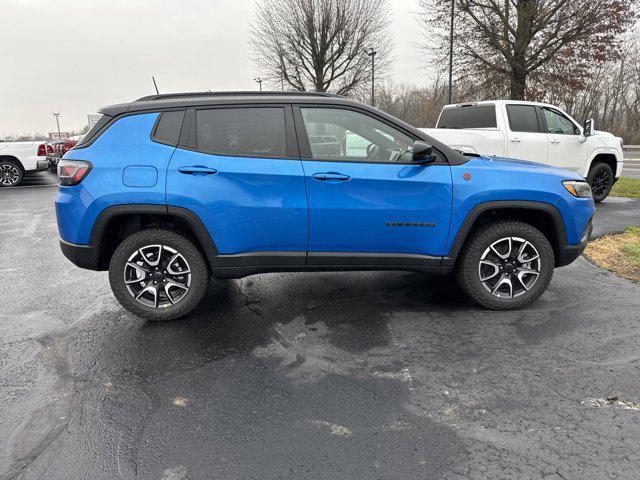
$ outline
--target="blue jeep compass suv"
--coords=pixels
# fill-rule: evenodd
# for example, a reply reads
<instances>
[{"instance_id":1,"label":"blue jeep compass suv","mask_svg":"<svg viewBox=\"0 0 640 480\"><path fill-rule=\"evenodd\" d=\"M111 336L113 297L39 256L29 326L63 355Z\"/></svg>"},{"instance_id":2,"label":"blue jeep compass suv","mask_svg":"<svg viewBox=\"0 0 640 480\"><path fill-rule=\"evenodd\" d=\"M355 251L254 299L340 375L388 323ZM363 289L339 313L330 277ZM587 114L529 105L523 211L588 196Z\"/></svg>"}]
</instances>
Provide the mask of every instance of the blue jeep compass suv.
<instances>
[{"instance_id":1,"label":"blue jeep compass suv","mask_svg":"<svg viewBox=\"0 0 640 480\"><path fill-rule=\"evenodd\" d=\"M132 313L153 320L168 320L188 314L204 296L211 274L218 278L237 278L263 272L363 270L404 270L445 274L455 271L463 290L481 305L493 309L514 309L526 306L542 295L550 281L554 267L566 266L580 255L590 237L594 204L588 184L576 174L535 163L491 157L467 156L451 149L417 129L372 107L333 94L229 92L156 95L102 109L102 118L58 166L59 186L56 208L62 251L75 265L92 270L108 270L111 287L118 301Z\"/></svg>"}]
</instances>

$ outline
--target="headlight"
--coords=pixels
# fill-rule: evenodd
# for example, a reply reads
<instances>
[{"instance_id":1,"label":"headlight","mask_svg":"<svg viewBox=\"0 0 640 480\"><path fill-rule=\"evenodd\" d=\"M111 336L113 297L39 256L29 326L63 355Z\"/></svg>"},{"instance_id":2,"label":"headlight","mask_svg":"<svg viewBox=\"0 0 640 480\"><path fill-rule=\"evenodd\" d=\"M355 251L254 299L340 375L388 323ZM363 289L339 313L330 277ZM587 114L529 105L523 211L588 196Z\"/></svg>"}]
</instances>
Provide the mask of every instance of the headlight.
<instances>
[{"instance_id":1,"label":"headlight","mask_svg":"<svg viewBox=\"0 0 640 480\"><path fill-rule=\"evenodd\" d=\"M583 181L571 181L567 180L562 182L565 189L575 197L582 198L592 198L592 193L591 188L587 182Z\"/></svg>"}]
</instances>

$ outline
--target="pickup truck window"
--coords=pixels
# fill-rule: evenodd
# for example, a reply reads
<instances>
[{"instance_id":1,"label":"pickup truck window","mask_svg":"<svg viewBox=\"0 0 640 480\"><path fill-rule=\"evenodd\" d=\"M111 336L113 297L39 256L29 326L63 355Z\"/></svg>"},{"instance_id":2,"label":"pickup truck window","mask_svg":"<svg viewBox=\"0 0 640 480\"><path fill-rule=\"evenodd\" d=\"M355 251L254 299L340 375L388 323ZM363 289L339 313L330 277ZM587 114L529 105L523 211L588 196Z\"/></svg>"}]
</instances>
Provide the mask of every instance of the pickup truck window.
<instances>
[{"instance_id":1,"label":"pickup truck window","mask_svg":"<svg viewBox=\"0 0 640 480\"><path fill-rule=\"evenodd\" d=\"M535 106L527 105L508 105L506 106L511 131L516 132L529 132L538 133L541 131L539 127Z\"/></svg>"},{"instance_id":2,"label":"pickup truck window","mask_svg":"<svg viewBox=\"0 0 640 480\"><path fill-rule=\"evenodd\" d=\"M577 126L566 117L559 112L548 108L543 108L544 115L546 120L548 133L566 135L578 135L580 132Z\"/></svg>"},{"instance_id":3,"label":"pickup truck window","mask_svg":"<svg viewBox=\"0 0 640 480\"><path fill-rule=\"evenodd\" d=\"M495 105L471 105L473 106L457 107L443 109L439 118L437 128L463 129L480 128L497 128Z\"/></svg>"}]
</instances>

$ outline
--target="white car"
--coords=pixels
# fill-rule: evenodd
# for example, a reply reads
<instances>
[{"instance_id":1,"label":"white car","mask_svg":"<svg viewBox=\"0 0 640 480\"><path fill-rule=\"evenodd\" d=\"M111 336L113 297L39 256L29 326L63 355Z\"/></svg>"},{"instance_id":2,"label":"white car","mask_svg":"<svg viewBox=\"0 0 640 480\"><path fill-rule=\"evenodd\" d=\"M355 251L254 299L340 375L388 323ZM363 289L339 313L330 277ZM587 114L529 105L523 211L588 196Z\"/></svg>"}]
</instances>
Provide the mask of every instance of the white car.
<instances>
[{"instance_id":1,"label":"white car","mask_svg":"<svg viewBox=\"0 0 640 480\"><path fill-rule=\"evenodd\" d=\"M0 187L15 186L20 185L25 175L41 171L46 171L49 167L49 163L47 159L47 147L45 142L37 141L15 142L6 142L0 141Z\"/></svg>"},{"instance_id":2,"label":"white car","mask_svg":"<svg viewBox=\"0 0 640 480\"><path fill-rule=\"evenodd\" d=\"M607 132L594 131L593 120L586 120L584 127L555 105L534 102L497 100L452 105L446 105L442 110L435 128L422 130L451 147L466 153L475 153L487 156L507 157L547 164L576 172L586 178L592 187L593 195L596 203L605 199L622 172L623 162L622 139Z\"/></svg>"}]
</instances>

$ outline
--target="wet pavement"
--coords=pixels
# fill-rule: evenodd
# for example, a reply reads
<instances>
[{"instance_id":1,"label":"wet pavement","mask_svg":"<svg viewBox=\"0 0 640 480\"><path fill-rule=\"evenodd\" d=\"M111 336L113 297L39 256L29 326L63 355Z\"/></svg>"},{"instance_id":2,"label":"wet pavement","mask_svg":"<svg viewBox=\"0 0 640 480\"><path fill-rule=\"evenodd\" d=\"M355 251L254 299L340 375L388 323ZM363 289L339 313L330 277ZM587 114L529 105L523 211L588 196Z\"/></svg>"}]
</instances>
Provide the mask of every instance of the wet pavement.
<instances>
[{"instance_id":1,"label":"wet pavement","mask_svg":"<svg viewBox=\"0 0 640 480\"><path fill-rule=\"evenodd\" d=\"M59 250L52 203L56 188L0 189L0 278L2 283L0 333L0 479L175 479L324 478L328 479L505 478L636 478L640 463L640 327L640 286L598 269L584 259L557 271L547 293L532 308L517 312L489 312L466 300L453 280L401 272L270 274L214 284L203 305L189 319L162 324L149 324L126 313L111 295L106 272L83 271L66 261ZM596 233L640 222L640 203L612 200L599 207Z\"/></svg>"}]
</instances>

